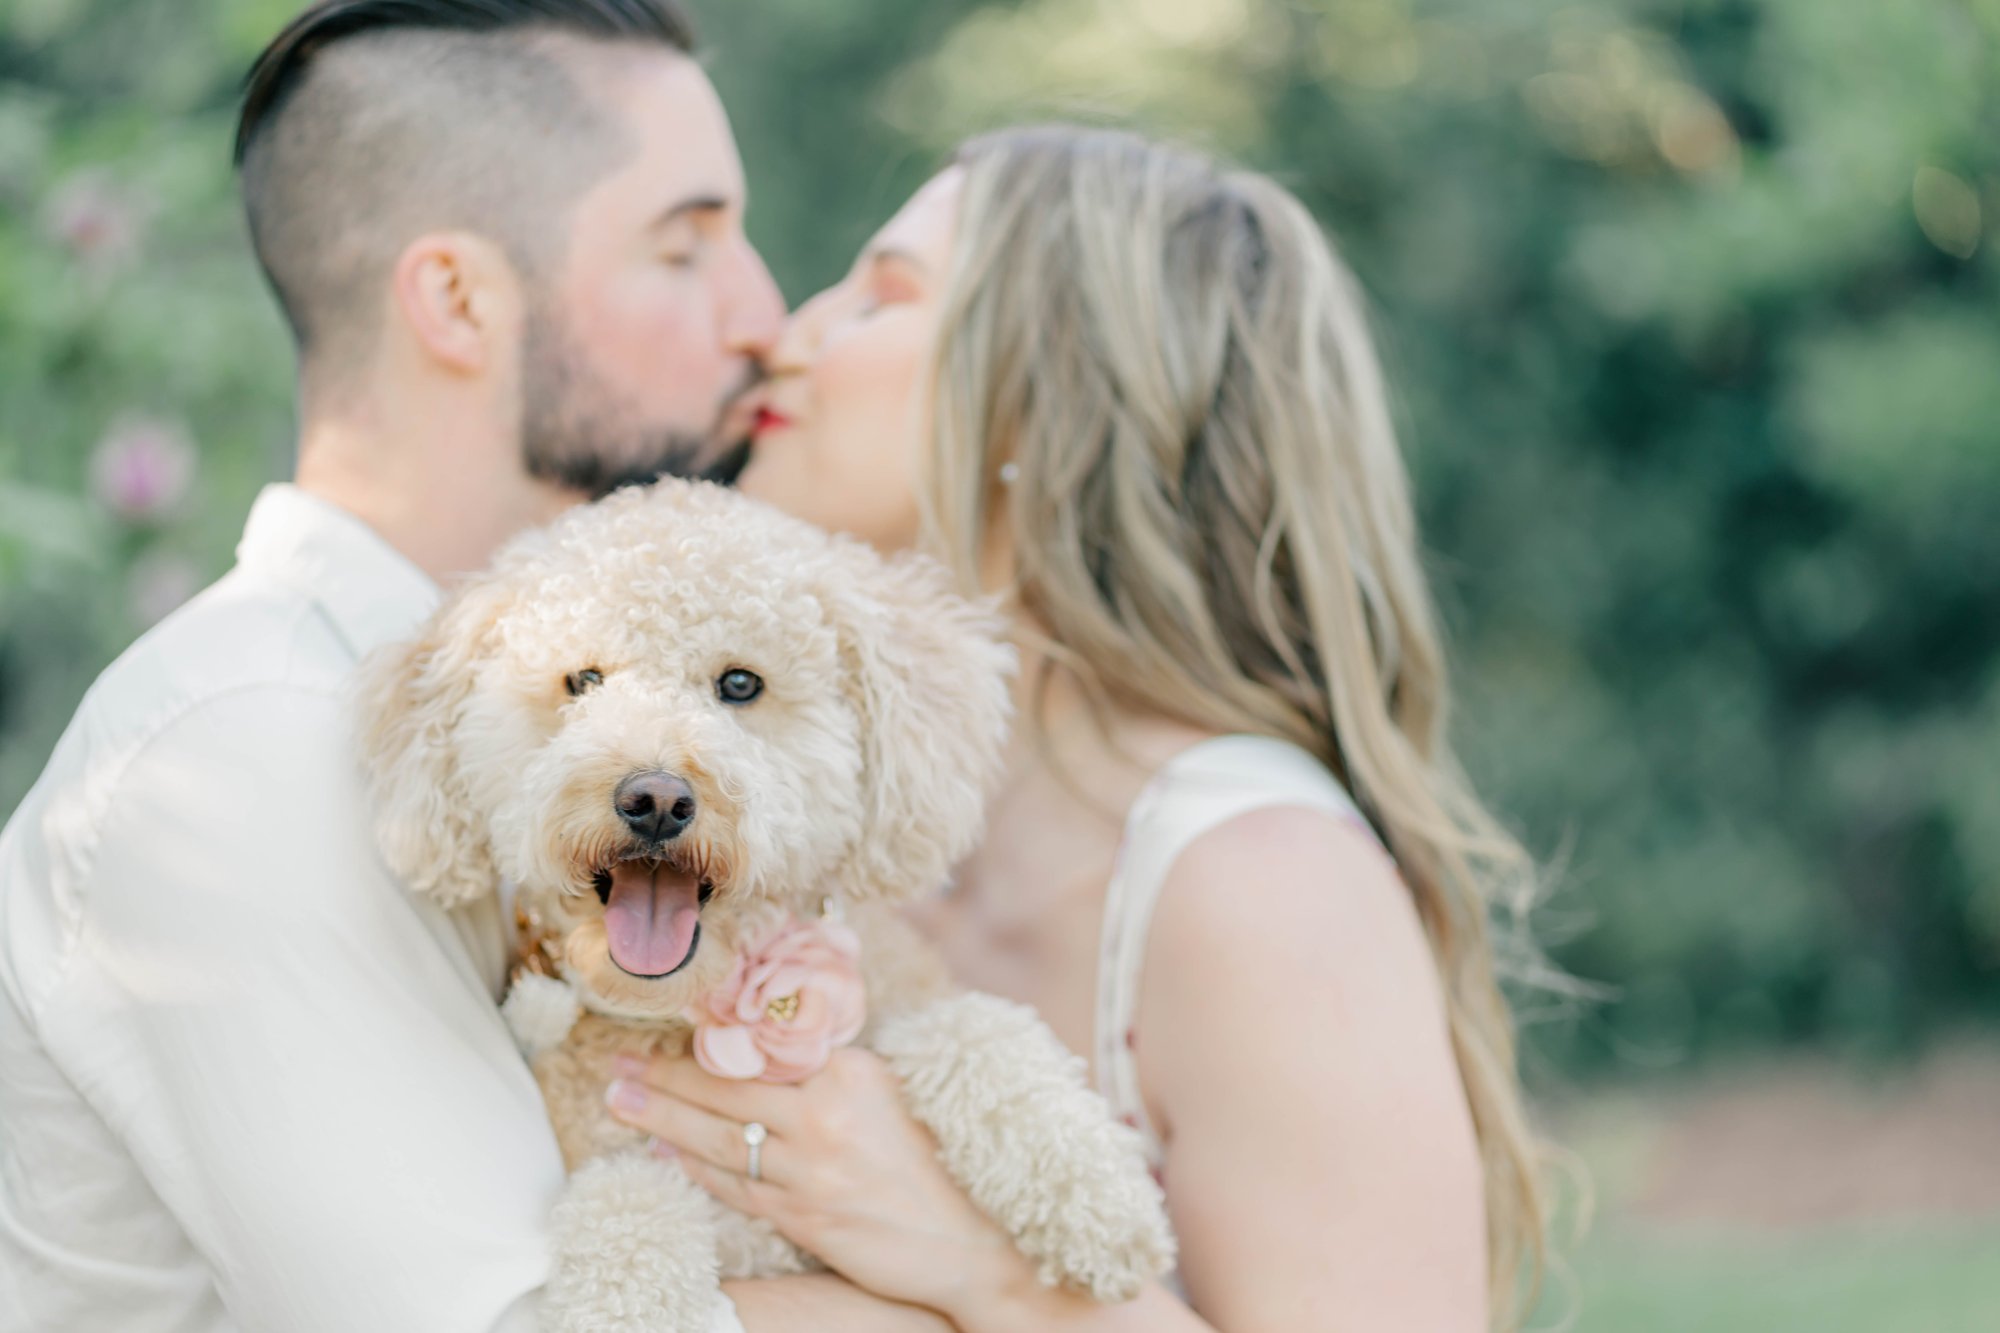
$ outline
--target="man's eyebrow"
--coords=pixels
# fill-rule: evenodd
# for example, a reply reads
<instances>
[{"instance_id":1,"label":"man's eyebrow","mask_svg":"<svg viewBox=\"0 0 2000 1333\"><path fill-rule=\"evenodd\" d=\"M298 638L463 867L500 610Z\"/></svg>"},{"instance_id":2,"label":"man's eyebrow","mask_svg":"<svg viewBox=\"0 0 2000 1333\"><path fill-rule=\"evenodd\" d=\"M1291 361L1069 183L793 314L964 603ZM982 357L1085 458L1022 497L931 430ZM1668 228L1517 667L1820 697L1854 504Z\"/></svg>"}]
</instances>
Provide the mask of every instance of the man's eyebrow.
<instances>
[{"instance_id":1,"label":"man's eyebrow","mask_svg":"<svg viewBox=\"0 0 2000 1333\"><path fill-rule=\"evenodd\" d=\"M731 207L731 201L719 195L700 195L681 200L669 206L656 216L649 227L652 231L664 228L683 217L695 214L725 212Z\"/></svg>"}]
</instances>

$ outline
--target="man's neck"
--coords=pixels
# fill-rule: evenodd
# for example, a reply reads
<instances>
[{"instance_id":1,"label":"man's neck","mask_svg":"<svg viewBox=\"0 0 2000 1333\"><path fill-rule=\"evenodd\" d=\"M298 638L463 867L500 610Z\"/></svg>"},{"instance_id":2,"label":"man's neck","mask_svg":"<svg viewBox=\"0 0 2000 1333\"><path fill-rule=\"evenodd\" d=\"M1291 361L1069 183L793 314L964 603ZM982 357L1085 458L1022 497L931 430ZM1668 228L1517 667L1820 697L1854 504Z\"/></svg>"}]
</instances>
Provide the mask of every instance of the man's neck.
<instances>
[{"instance_id":1,"label":"man's neck","mask_svg":"<svg viewBox=\"0 0 2000 1333\"><path fill-rule=\"evenodd\" d=\"M488 462L472 450L440 449L433 440L398 449L393 442L363 437L351 427L321 422L302 433L296 477L299 488L354 515L376 532L383 540L442 586L486 566L500 546L524 529L548 522L584 497L528 477L510 458Z\"/></svg>"}]
</instances>

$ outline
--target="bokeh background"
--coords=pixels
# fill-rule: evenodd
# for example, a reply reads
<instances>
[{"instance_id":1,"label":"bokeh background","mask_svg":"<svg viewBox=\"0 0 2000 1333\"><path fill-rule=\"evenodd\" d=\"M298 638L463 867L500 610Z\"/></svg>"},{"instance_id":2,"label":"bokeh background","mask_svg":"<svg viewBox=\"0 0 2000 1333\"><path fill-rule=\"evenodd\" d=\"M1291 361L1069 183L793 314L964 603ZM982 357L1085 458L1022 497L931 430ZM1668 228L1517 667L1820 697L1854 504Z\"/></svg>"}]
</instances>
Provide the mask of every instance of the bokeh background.
<instances>
[{"instance_id":1,"label":"bokeh background","mask_svg":"<svg viewBox=\"0 0 2000 1333\"><path fill-rule=\"evenodd\" d=\"M862 240L969 130L1060 113L1166 130L1277 174L1325 220L1374 298L1463 679L1462 732L1476 775L1560 873L1541 930L1557 960L1603 996L1527 1013L1529 1075L1549 1125L1590 1168L1598 1216L1558 1274L1542 1320L1601 1330L1989 1330L2000 1326L2000 953L2000 0L1028 0L696 0L752 178L751 233L794 301L840 274ZM240 74L298 0L0 0L0 813L14 808L97 669L225 566L254 490L289 464L291 366L283 329L253 270L235 207L227 144Z\"/></svg>"}]
</instances>

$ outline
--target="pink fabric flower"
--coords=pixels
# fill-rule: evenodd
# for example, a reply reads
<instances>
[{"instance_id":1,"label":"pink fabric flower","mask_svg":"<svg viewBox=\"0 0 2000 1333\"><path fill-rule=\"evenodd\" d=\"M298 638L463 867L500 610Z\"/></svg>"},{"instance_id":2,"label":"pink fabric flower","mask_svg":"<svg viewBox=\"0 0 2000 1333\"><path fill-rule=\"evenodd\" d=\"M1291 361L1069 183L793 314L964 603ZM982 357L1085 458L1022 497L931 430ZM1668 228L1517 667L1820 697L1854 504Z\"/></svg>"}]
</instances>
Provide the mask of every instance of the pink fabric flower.
<instances>
[{"instance_id":1,"label":"pink fabric flower","mask_svg":"<svg viewBox=\"0 0 2000 1333\"><path fill-rule=\"evenodd\" d=\"M835 920L804 922L787 918L740 952L727 979L704 997L692 1015L696 1026L693 1052L702 1069L721 1077L793 1084L806 1078L826 1065L833 1050L855 1040L866 1020L865 988L858 966L860 943L852 930Z\"/></svg>"}]
</instances>

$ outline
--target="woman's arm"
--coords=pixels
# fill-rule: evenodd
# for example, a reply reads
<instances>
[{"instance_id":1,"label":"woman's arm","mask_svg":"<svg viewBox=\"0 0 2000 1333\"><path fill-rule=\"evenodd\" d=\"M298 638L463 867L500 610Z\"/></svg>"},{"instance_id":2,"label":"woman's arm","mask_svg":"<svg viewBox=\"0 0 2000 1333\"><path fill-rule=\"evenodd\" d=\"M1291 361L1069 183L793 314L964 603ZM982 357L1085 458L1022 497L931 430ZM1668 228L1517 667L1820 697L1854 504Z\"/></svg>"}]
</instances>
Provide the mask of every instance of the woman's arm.
<instances>
[{"instance_id":1,"label":"woman's arm","mask_svg":"<svg viewBox=\"0 0 2000 1333\"><path fill-rule=\"evenodd\" d=\"M1035 1286L1024 1265L1000 1263L981 1285L991 1294L952 1311L965 1333L1192 1331L1211 1328L1240 1333L1333 1329L1485 1330L1488 1326L1481 1166L1447 1033L1438 978L1409 896L1381 851L1352 828L1311 810L1283 808L1249 814L1213 831L1183 853L1168 878L1149 940L1136 1040L1141 1081L1167 1143L1165 1188L1181 1251L1181 1280L1202 1318L1159 1288L1124 1306L1106 1307Z\"/></svg>"},{"instance_id":2,"label":"woman's arm","mask_svg":"<svg viewBox=\"0 0 2000 1333\"><path fill-rule=\"evenodd\" d=\"M734 1303L745 1333L937 1333L954 1333L950 1322L937 1313L915 1306L888 1301L865 1291L833 1274L813 1274L789 1277L725 1282L724 1290Z\"/></svg>"},{"instance_id":3,"label":"woman's arm","mask_svg":"<svg viewBox=\"0 0 2000 1333\"><path fill-rule=\"evenodd\" d=\"M1480 1331L1488 1328L1485 1223L1480 1156L1446 1026L1441 986L1414 905L1388 859L1370 839L1333 817L1300 808L1276 808L1235 819L1190 846L1169 875L1154 924L1140 1000L1137 1051L1141 1081L1167 1141L1166 1191L1182 1254L1182 1278L1193 1304L1222 1329L1383 1328Z\"/></svg>"}]
</instances>

